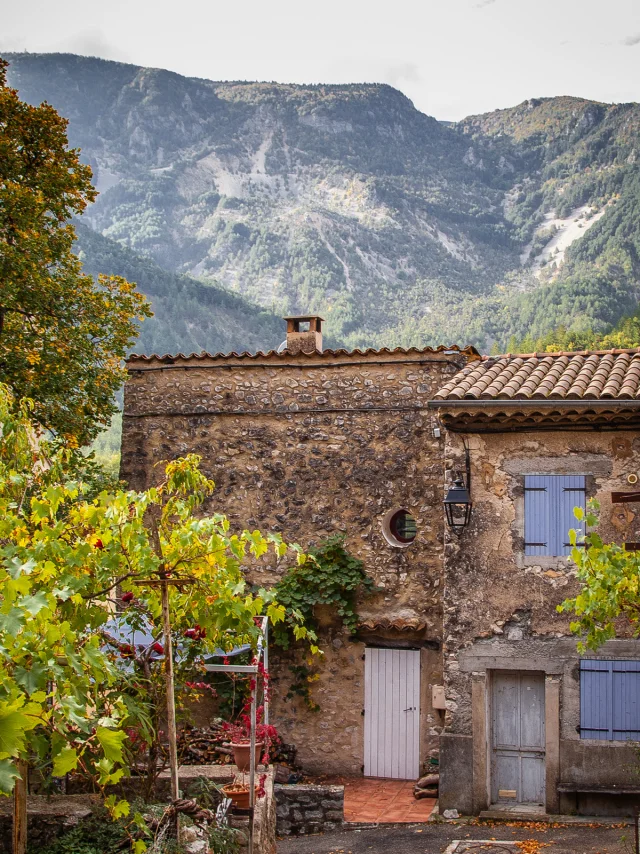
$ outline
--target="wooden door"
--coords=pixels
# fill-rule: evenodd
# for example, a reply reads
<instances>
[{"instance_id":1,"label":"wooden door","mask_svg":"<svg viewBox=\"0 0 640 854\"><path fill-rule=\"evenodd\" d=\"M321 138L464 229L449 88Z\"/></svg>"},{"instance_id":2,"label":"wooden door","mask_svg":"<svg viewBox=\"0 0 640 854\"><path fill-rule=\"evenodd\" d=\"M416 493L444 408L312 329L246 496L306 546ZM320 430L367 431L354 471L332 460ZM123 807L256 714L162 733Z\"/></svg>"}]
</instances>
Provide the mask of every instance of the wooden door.
<instances>
[{"instance_id":1,"label":"wooden door","mask_svg":"<svg viewBox=\"0 0 640 854\"><path fill-rule=\"evenodd\" d=\"M416 650L406 650L367 648L365 654L364 776L415 780L419 775L420 670L420 653Z\"/></svg>"},{"instance_id":2,"label":"wooden door","mask_svg":"<svg viewBox=\"0 0 640 854\"><path fill-rule=\"evenodd\" d=\"M521 672L495 672L492 681L492 770L491 791L492 803L530 804L545 804L545 729L544 674Z\"/></svg>"}]
</instances>

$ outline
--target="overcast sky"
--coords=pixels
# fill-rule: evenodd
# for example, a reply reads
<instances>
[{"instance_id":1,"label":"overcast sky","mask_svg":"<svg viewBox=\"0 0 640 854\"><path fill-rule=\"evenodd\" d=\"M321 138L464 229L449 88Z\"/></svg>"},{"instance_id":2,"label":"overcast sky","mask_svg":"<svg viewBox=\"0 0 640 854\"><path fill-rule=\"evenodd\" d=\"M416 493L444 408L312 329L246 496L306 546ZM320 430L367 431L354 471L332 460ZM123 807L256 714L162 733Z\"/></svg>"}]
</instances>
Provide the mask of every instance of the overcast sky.
<instances>
[{"instance_id":1,"label":"overcast sky","mask_svg":"<svg viewBox=\"0 0 640 854\"><path fill-rule=\"evenodd\" d=\"M442 119L459 119L470 114L515 105L527 98L569 94L609 102L640 101L640 0L365 0L143 0L0 0L0 50L65 51L170 69L185 75L221 80L272 80L280 82L388 82L405 92L421 110Z\"/></svg>"}]
</instances>

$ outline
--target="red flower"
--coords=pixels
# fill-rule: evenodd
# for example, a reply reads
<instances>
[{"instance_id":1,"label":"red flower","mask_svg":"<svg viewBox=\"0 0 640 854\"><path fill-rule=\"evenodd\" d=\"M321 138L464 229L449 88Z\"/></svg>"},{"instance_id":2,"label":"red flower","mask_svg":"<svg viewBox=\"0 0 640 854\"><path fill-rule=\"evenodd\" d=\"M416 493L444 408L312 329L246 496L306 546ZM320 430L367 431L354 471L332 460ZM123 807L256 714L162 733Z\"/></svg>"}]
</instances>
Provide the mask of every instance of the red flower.
<instances>
[{"instance_id":1,"label":"red flower","mask_svg":"<svg viewBox=\"0 0 640 854\"><path fill-rule=\"evenodd\" d=\"M195 624L194 626L185 630L184 635L185 637L196 640L200 640L206 637L206 630L201 628L199 624Z\"/></svg>"},{"instance_id":2,"label":"red flower","mask_svg":"<svg viewBox=\"0 0 640 854\"><path fill-rule=\"evenodd\" d=\"M261 798L266 795L265 784L267 778L267 774L261 774L259 778L259 784L256 791L256 797Z\"/></svg>"},{"instance_id":3,"label":"red flower","mask_svg":"<svg viewBox=\"0 0 640 854\"><path fill-rule=\"evenodd\" d=\"M131 602L134 598L134 596L133 592L129 591L127 592L126 592L122 595L121 600L123 603L127 603Z\"/></svg>"},{"instance_id":4,"label":"red flower","mask_svg":"<svg viewBox=\"0 0 640 854\"><path fill-rule=\"evenodd\" d=\"M157 653L159 654L163 654L164 653L164 649L163 645L158 642L156 642L152 645L151 649Z\"/></svg>"}]
</instances>

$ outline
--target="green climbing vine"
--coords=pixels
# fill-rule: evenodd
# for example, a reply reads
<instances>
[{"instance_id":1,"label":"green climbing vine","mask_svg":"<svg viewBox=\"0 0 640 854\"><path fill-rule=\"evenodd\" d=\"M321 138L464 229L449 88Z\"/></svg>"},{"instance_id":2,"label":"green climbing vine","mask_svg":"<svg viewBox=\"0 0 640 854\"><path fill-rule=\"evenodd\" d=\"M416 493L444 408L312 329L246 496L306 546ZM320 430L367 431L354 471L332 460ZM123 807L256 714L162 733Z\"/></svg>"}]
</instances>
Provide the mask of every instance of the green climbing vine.
<instances>
[{"instance_id":1,"label":"green climbing vine","mask_svg":"<svg viewBox=\"0 0 640 854\"><path fill-rule=\"evenodd\" d=\"M346 534L336 534L326 539L316 548L309 551L307 562L291 568L274 587L276 601L285 608L285 619L272 627L272 639L274 644L287 651L299 638L299 625L305 626L312 653L320 651L316 644L318 627L314 608L319 605L333 606L343 625L351 634L355 634L358 622L357 599L359 592L370 593L374 590L374 582L365 572L364 563L350 554L345 547ZM290 665L293 681L287 697L301 696L309 708L316 711L320 708L311 698L311 684L319 678L313 663L313 658L308 658L305 664Z\"/></svg>"}]
</instances>

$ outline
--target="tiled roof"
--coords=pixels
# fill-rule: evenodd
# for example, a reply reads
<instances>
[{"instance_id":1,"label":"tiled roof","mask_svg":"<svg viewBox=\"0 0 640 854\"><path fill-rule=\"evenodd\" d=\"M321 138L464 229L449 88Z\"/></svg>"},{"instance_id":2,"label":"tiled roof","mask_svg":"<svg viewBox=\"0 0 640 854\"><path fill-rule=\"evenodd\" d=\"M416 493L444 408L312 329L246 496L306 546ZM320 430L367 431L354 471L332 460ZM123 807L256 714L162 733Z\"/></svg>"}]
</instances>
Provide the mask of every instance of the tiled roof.
<instances>
[{"instance_id":1,"label":"tiled roof","mask_svg":"<svg viewBox=\"0 0 640 854\"><path fill-rule=\"evenodd\" d=\"M449 347L442 345L436 348L429 347L423 348L406 348L398 347L393 349L385 348L378 349L368 348L364 350L326 349L312 353L297 353L295 358L300 357L304 359L342 357L374 356L424 354L458 354L472 358L479 359L479 352L472 346L461 348L455 345ZM199 353L154 355L132 354L128 357L127 361L159 362L169 364L179 361L228 360L236 359L265 360L285 360L293 357L286 349L281 352L274 350L265 352L217 353L213 354L203 351Z\"/></svg>"},{"instance_id":2,"label":"tiled roof","mask_svg":"<svg viewBox=\"0 0 640 854\"><path fill-rule=\"evenodd\" d=\"M390 617L381 616L362 619L358 622L358 627L371 630L392 629L402 631L420 631L426 629L428 624L426 620L418 617Z\"/></svg>"},{"instance_id":3,"label":"tiled roof","mask_svg":"<svg viewBox=\"0 0 640 854\"><path fill-rule=\"evenodd\" d=\"M458 373L434 395L434 400L446 401L467 400L489 401L552 400L640 400L640 348L624 350L542 353L486 357L472 362Z\"/></svg>"}]
</instances>

